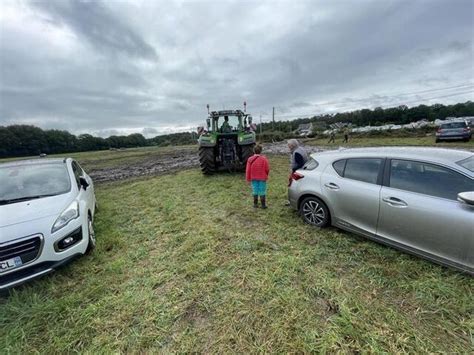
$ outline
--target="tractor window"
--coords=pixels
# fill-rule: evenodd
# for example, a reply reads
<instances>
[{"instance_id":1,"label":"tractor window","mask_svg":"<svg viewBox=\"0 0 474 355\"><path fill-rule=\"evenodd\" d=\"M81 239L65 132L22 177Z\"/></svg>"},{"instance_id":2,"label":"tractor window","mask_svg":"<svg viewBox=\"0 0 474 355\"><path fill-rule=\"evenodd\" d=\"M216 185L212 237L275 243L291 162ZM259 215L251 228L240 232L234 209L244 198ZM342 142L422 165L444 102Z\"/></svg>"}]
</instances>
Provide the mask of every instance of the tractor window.
<instances>
[{"instance_id":1,"label":"tractor window","mask_svg":"<svg viewBox=\"0 0 474 355\"><path fill-rule=\"evenodd\" d=\"M218 124L219 131L223 133L228 133L242 128L240 126L239 117L237 116L226 116L228 117L227 121L225 117L219 117Z\"/></svg>"}]
</instances>

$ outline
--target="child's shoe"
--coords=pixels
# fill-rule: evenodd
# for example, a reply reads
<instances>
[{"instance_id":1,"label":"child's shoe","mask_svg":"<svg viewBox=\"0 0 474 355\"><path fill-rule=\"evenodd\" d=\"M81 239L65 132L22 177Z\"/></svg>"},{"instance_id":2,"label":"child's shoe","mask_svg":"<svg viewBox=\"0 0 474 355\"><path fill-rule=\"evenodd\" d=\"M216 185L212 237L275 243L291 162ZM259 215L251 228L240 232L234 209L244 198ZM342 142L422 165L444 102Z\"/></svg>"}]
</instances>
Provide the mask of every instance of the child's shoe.
<instances>
[{"instance_id":1,"label":"child's shoe","mask_svg":"<svg viewBox=\"0 0 474 355\"><path fill-rule=\"evenodd\" d=\"M253 207L256 208L258 208L258 195L254 195L253 198L254 196L254 203Z\"/></svg>"}]
</instances>

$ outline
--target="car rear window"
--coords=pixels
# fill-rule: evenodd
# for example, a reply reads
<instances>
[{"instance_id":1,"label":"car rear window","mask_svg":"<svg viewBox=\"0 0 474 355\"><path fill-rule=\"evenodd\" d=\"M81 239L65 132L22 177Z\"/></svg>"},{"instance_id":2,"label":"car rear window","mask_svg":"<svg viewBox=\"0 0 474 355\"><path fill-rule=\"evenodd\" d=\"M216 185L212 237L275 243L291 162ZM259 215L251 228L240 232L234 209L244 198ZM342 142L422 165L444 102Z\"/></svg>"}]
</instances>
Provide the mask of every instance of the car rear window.
<instances>
[{"instance_id":1,"label":"car rear window","mask_svg":"<svg viewBox=\"0 0 474 355\"><path fill-rule=\"evenodd\" d=\"M453 122L449 123L446 123L441 125L440 127L443 129L453 129L462 128L466 128L467 126L465 122Z\"/></svg>"},{"instance_id":2,"label":"car rear window","mask_svg":"<svg viewBox=\"0 0 474 355\"><path fill-rule=\"evenodd\" d=\"M311 158L310 158L304 166L303 169L306 170L312 170L316 169L319 165L319 164L315 159Z\"/></svg>"},{"instance_id":3,"label":"car rear window","mask_svg":"<svg viewBox=\"0 0 474 355\"><path fill-rule=\"evenodd\" d=\"M457 164L467 169L472 172L474 172L474 156L472 156L468 158L457 162L456 164Z\"/></svg>"}]
</instances>

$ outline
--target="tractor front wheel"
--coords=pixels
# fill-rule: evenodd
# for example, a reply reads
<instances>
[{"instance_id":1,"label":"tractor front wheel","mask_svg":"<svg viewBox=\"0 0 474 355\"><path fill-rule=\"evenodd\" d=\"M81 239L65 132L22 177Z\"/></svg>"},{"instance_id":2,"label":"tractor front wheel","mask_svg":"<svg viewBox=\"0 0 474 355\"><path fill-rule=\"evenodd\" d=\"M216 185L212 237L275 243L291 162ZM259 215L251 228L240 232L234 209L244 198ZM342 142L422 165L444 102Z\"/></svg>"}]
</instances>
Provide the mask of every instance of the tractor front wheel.
<instances>
[{"instance_id":1,"label":"tractor front wheel","mask_svg":"<svg viewBox=\"0 0 474 355\"><path fill-rule=\"evenodd\" d=\"M242 149L242 164L245 166L249 157L253 155L255 144L249 144L251 145L246 145L241 147Z\"/></svg>"},{"instance_id":2,"label":"tractor front wheel","mask_svg":"<svg viewBox=\"0 0 474 355\"><path fill-rule=\"evenodd\" d=\"M206 175L210 175L214 173L215 171L215 163L214 148L210 148L200 147L199 150L199 155L200 165L202 172Z\"/></svg>"}]
</instances>

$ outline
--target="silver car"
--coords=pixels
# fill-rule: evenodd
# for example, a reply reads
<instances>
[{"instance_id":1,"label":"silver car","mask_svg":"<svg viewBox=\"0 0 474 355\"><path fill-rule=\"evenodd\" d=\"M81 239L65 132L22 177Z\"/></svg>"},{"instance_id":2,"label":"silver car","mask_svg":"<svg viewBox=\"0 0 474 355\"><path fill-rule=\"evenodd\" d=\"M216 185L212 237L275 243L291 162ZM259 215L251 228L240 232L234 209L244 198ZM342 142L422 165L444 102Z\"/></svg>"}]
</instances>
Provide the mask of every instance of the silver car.
<instances>
[{"instance_id":1,"label":"silver car","mask_svg":"<svg viewBox=\"0 0 474 355\"><path fill-rule=\"evenodd\" d=\"M298 210L305 222L320 227L332 225L439 263L454 267L474 276L474 154L467 151L432 148L394 148L376 148L350 149L313 154L305 167L293 173L288 190L289 201L292 207Z\"/></svg>"},{"instance_id":2,"label":"silver car","mask_svg":"<svg viewBox=\"0 0 474 355\"><path fill-rule=\"evenodd\" d=\"M443 140L462 140L466 142L470 140L472 136L471 129L467 120L457 121L449 122L441 124L436 133L436 143L437 143Z\"/></svg>"}]
</instances>

